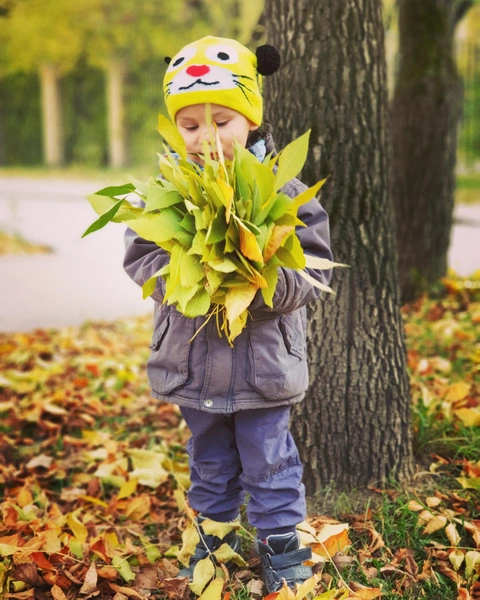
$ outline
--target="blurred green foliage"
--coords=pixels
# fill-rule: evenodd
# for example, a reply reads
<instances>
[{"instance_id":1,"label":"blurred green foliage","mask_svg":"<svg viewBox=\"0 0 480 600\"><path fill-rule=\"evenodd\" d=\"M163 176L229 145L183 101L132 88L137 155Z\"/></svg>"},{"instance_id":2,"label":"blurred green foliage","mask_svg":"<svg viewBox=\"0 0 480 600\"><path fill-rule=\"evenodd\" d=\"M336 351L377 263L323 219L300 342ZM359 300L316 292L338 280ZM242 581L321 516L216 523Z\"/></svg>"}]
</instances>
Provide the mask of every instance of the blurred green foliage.
<instances>
[{"instance_id":1,"label":"blurred green foliage","mask_svg":"<svg viewBox=\"0 0 480 600\"><path fill-rule=\"evenodd\" d=\"M0 14L0 148L0 165L33 165L42 163L42 123L38 71L43 63L55 63L60 73L66 163L99 167L107 164L106 102L105 97L106 70L111 59L120 58L127 67L125 95L125 115L130 163L155 165L160 138L156 131L158 111L164 111L162 82L165 69L164 56L172 56L187 43L208 34L236 38L248 46L254 36L257 44L263 32L257 25L263 9L263 0L183 0L76 0L70 3L63 0L8 0Z\"/></svg>"}]
</instances>

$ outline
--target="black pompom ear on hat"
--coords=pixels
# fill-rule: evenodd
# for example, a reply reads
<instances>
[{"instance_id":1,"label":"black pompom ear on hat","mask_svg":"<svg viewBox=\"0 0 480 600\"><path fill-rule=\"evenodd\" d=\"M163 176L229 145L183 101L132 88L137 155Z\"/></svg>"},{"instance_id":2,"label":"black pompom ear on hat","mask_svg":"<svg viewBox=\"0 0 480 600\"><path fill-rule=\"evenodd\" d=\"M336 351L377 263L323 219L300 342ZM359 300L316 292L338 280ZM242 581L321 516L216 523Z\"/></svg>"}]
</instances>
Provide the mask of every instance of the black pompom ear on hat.
<instances>
[{"instance_id":1,"label":"black pompom ear on hat","mask_svg":"<svg viewBox=\"0 0 480 600\"><path fill-rule=\"evenodd\" d=\"M165 57L164 59L167 65L169 65L172 59L171 57Z\"/></svg>"},{"instance_id":2,"label":"black pompom ear on hat","mask_svg":"<svg viewBox=\"0 0 480 600\"><path fill-rule=\"evenodd\" d=\"M257 61L257 70L261 75L266 76L271 75L279 69L281 62L279 52L272 45L263 45L258 47L256 51Z\"/></svg>"}]
</instances>

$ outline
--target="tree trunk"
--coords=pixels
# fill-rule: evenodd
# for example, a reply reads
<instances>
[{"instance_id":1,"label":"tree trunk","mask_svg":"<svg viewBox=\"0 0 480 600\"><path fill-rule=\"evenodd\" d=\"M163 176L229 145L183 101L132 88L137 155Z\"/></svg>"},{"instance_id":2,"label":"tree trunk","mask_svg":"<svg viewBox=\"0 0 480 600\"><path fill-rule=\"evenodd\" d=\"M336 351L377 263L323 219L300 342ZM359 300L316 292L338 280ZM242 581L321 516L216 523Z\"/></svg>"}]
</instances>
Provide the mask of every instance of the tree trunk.
<instances>
[{"instance_id":1,"label":"tree trunk","mask_svg":"<svg viewBox=\"0 0 480 600\"><path fill-rule=\"evenodd\" d=\"M44 162L49 166L58 166L64 163L63 146L63 138L62 115L61 98L58 71L56 65L49 63L44 63L40 68L40 73L42 102Z\"/></svg>"},{"instance_id":2,"label":"tree trunk","mask_svg":"<svg viewBox=\"0 0 480 600\"><path fill-rule=\"evenodd\" d=\"M109 165L112 167L122 167L126 165L127 158L126 147L124 108L124 85L126 70L124 63L119 59L111 59L108 66L107 89L108 124L109 146Z\"/></svg>"},{"instance_id":3,"label":"tree trunk","mask_svg":"<svg viewBox=\"0 0 480 600\"><path fill-rule=\"evenodd\" d=\"M391 205L388 196L388 165L386 65L380 0L266 0L266 18L267 42L279 48L284 66L266 82L266 117L274 126L280 148L311 127L310 153L302 178L309 185L328 175L329 179L322 192L321 202L330 214L332 246L336 261L350 264L350 269L336 269L332 277L337 297L325 295L309 308L310 387L305 400L296 407L292 427L303 460L307 493L312 494L333 481L337 489L364 487L373 482L382 482L392 476L400 480L411 477L413 467L409 415L410 401L402 321L399 305Z\"/></svg>"},{"instance_id":4,"label":"tree trunk","mask_svg":"<svg viewBox=\"0 0 480 600\"><path fill-rule=\"evenodd\" d=\"M456 0L401 0L399 8L399 71L392 106L393 175L392 180L392 197L396 213L399 276L402 301L411 301L446 274L448 250L453 216L457 138L457 130L461 115L463 99L462 82L456 68L453 43L455 26L470 3Z\"/></svg>"}]
</instances>

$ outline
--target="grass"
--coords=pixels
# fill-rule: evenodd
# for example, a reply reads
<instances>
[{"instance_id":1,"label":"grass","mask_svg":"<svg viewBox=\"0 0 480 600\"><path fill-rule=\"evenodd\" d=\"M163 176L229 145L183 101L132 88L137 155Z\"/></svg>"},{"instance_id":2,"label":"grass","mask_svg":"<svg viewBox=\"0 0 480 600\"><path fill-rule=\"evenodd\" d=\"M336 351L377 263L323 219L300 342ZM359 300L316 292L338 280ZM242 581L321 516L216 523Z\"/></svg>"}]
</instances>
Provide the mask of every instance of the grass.
<instances>
[{"instance_id":1,"label":"grass","mask_svg":"<svg viewBox=\"0 0 480 600\"><path fill-rule=\"evenodd\" d=\"M470 173L468 174L457 175L456 182L457 184L455 200L457 204L475 204L480 203L480 173Z\"/></svg>"}]
</instances>

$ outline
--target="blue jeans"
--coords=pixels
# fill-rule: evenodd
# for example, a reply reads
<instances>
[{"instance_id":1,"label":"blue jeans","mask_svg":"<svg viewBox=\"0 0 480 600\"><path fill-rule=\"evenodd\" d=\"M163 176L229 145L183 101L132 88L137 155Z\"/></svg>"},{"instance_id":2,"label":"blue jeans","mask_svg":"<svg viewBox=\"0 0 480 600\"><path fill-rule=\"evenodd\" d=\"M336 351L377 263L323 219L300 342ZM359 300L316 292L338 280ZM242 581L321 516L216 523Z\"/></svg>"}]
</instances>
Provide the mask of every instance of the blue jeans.
<instances>
[{"instance_id":1,"label":"blue jeans","mask_svg":"<svg viewBox=\"0 0 480 600\"><path fill-rule=\"evenodd\" d=\"M301 482L302 468L295 443L288 429L290 410L289 405L271 408L246 410L230 414L214 414L184 407L179 408L192 434L187 446L190 459L191 485L188 496L192 508L217 521L227 521L236 517L243 502L245 492L251 496L247 507L248 522L257 529L258 537L264 538L273 533L282 533L295 530L295 526L305 519L306 514L304 486Z\"/></svg>"}]
</instances>

